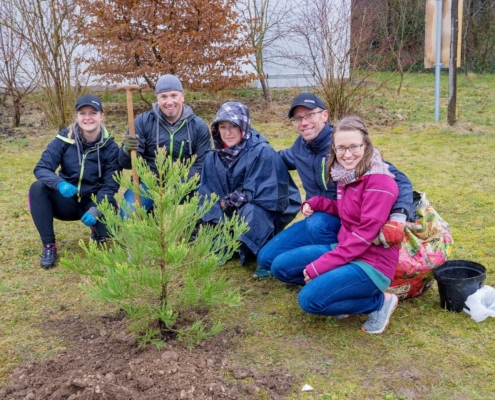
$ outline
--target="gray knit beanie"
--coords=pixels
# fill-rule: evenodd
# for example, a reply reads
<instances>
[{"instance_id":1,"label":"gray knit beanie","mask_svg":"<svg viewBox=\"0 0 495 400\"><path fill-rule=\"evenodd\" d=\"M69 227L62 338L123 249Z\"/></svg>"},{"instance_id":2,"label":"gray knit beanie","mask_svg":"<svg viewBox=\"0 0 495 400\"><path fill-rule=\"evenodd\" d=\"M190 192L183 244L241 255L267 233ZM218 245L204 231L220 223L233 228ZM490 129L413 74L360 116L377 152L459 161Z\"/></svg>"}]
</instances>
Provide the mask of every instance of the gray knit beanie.
<instances>
[{"instance_id":1,"label":"gray knit beanie","mask_svg":"<svg viewBox=\"0 0 495 400\"><path fill-rule=\"evenodd\" d=\"M180 81L175 75L167 74L165 75L164 75L159 78L155 87L155 93L157 94L170 91L178 91L183 92L182 86Z\"/></svg>"}]
</instances>

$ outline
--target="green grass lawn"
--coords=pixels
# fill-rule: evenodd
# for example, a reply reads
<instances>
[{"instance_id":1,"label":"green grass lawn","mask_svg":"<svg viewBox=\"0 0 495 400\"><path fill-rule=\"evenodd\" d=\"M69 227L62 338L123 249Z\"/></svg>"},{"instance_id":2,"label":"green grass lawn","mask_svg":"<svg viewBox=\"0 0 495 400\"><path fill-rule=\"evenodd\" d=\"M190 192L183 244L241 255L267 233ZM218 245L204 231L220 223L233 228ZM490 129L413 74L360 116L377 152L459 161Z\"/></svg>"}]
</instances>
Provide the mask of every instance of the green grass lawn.
<instances>
[{"instance_id":1,"label":"green grass lawn","mask_svg":"<svg viewBox=\"0 0 495 400\"><path fill-rule=\"evenodd\" d=\"M367 317L355 316L342 320L312 316L302 312L297 303L297 291L272 279L257 282L250 279L255 263L240 268L236 260L227 265L231 278L244 294L242 305L234 309L218 311L225 324L242 325L244 334L231 351L231 357L261 369L276 366L284 367L300 380L300 389L306 382L315 389L310 393L294 392L288 399L490 399L495 391L495 318L476 323L465 313L453 313L441 309L436 283L421 297L401 302L386 333L376 336L364 334L359 328ZM447 126L447 75L442 75L440 123L435 123L433 113L434 74L413 74L405 78L400 95L394 90L380 90L364 103L360 114L369 124L371 137L387 159L409 176L416 191L424 191L434 207L450 225L455 243L451 258L476 261L487 268L486 284L495 287L495 127L495 75L458 76L458 124L453 127ZM43 319L56 317L62 308L73 316L107 314L113 310L90 299L78 286L85 279L60 267L46 272L39 267L40 241L27 208L26 194L34 178L32 170L41 152L56 132L41 127L37 114L23 115L25 125L12 136L1 136L0 208L2 244L0 248L0 382L6 383L9 372L18 365L41 358L55 356L64 345L40 331L39 324ZM233 92L228 99L244 100L251 106L254 127L264 133L276 149L288 147L296 137L295 129L284 119L291 99L283 92L284 103L264 106L260 97ZM55 221L59 251L79 252L78 241L89 239L89 230L81 224ZM106 101L119 103L109 105L107 127L121 140L126 124L124 99L107 95ZM213 99L188 94L194 100L188 101L210 123L218 105L228 98Z\"/></svg>"}]
</instances>

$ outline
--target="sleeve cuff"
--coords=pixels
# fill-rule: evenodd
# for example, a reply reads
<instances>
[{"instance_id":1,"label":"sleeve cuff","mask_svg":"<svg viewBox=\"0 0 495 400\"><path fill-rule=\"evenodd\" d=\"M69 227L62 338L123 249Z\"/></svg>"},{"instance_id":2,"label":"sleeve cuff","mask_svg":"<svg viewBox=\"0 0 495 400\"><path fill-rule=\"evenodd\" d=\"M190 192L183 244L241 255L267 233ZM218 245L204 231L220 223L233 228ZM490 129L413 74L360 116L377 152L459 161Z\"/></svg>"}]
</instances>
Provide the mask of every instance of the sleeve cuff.
<instances>
[{"instance_id":1,"label":"sleeve cuff","mask_svg":"<svg viewBox=\"0 0 495 400\"><path fill-rule=\"evenodd\" d=\"M407 218L405 214L401 213L392 213L389 218L390 221L396 221L402 223L404 226L406 223Z\"/></svg>"},{"instance_id":2,"label":"sleeve cuff","mask_svg":"<svg viewBox=\"0 0 495 400\"><path fill-rule=\"evenodd\" d=\"M306 272L308 276L312 279L314 279L319 276L319 275L315 267L314 262L312 262L306 266Z\"/></svg>"}]
</instances>

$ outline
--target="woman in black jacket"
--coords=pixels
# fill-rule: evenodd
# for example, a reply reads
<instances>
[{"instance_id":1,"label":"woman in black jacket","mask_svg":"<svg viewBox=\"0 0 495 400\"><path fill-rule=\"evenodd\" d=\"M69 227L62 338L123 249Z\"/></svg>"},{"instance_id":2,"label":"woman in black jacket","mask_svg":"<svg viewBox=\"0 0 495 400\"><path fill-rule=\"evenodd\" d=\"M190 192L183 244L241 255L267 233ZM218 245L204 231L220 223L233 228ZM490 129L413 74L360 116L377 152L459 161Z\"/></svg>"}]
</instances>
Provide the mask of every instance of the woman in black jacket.
<instances>
[{"instance_id":1,"label":"woman in black jacket","mask_svg":"<svg viewBox=\"0 0 495 400\"><path fill-rule=\"evenodd\" d=\"M34 174L37 179L31 186L29 192L29 208L43 245L43 250L40 264L45 270L55 266L57 250L53 222L54 218L65 221L81 220L83 224L91 228L91 238L99 243L104 242L107 235L106 225L101 221L101 214L96 205L106 197L113 205L117 207L114 197L120 186L113 178L114 173L120 170L118 162L118 146L103 125L103 110L101 101L98 97L88 94L79 98L76 103L76 122L58 133L56 137L48 145L34 169ZM91 195L96 195L96 203L92 201ZM55 171L60 167L57 175Z\"/></svg>"}]
</instances>

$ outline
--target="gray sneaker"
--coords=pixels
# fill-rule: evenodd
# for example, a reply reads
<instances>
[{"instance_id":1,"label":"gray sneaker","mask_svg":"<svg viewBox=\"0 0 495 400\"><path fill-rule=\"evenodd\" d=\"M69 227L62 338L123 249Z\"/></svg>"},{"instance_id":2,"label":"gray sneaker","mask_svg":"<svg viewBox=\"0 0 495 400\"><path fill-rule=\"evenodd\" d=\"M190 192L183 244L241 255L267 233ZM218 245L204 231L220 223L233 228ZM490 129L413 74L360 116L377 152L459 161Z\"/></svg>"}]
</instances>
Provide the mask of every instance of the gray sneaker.
<instances>
[{"instance_id":1,"label":"gray sneaker","mask_svg":"<svg viewBox=\"0 0 495 400\"><path fill-rule=\"evenodd\" d=\"M54 267L56 263L57 255L57 248L56 244L49 244L45 246L43 246L42 257L41 255L40 266L44 269L50 269Z\"/></svg>"},{"instance_id":2,"label":"gray sneaker","mask_svg":"<svg viewBox=\"0 0 495 400\"><path fill-rule=\"evenodd\" d=\"M398 298L395 294L391 294L389 300L384 302L380 310L375 311L369 314L369 319L362 326L362 331L372 334L378 334L383 333L386 329L390 321L391 316L395 310L398 304Z\"/></svg>"}]
</instances>

